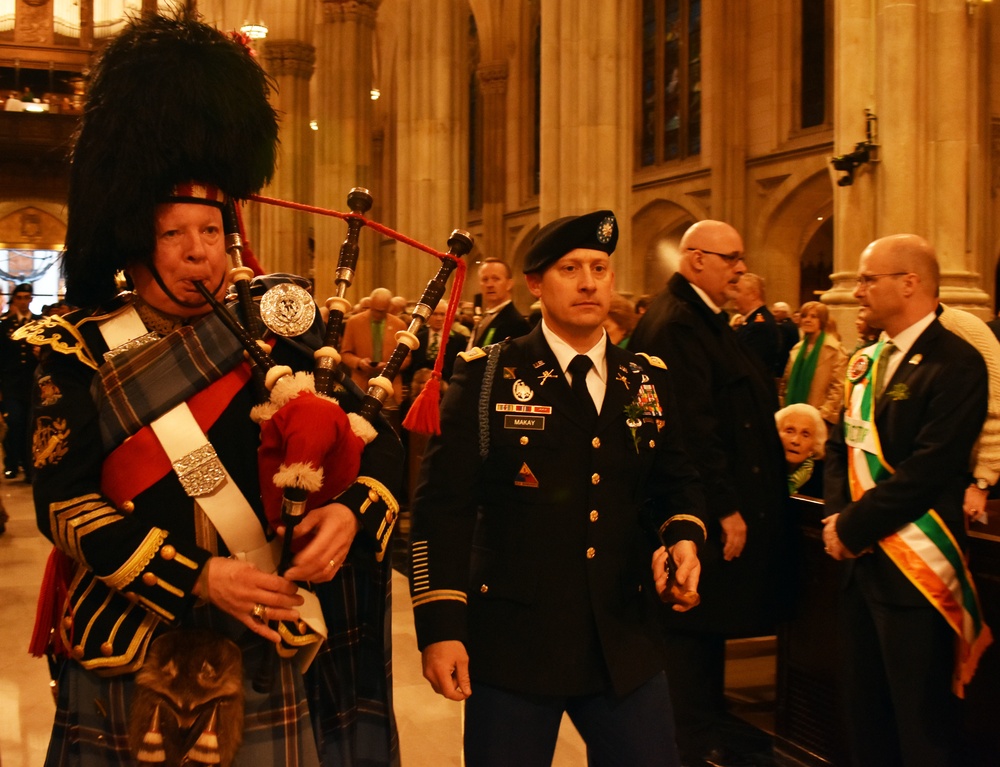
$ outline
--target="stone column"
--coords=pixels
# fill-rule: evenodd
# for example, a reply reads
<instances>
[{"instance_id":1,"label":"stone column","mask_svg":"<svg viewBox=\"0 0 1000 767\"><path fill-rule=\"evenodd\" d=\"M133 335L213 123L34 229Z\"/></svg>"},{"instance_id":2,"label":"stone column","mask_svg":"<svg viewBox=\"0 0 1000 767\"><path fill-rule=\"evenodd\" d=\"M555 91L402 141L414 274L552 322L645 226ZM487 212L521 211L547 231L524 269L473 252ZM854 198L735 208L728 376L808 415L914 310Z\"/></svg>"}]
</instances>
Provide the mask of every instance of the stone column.
<instances>
[{"instance_id":1,"label":"stone column","mask_svg":"<svg viewBox=\"0 0 1000 767\"><path fill-rule=\"evenodd\" d=\"M973 308L986 308L990 298L982 288L982 276L979 272L982 240L972 226L974 201L977 197L970 166L977 168L986 160L979 153L979 127L971 121L974 111L969 104L976 94L980 75L977 42L977 15L971 14L964 0L931 3L925 26L929 30L927 71L931 73L926 99L928 171L925 192L927 218L926 235L936 249L942 272L941 298L945 303ZM992 311L984 311L982 315L988 319Z\"/></svg>"},{"instance_id":2,"label":"stone column","mask_svg":"<svg viewBox=\"0 0 1000 767\"><path fill-rule=\"evenodd\" d=\"M469 7L467 0L425 0L419 3L408 2L400 11L399 40L396 70L397 136L397 229L439 250L446 250L448 237L454 228L464 228L468 182L468 91L470 74L468 61ZM438 267L436 259L404 246L396 246L396 292L416 300Z\"/></svg>"},{"instance_id":3,"label":"stone column","mask_svg":"<svg viewBox=\"0 0 1000 767\"><path fill-rule=\"evenodd\" d=\"M272 102L281 119L279 158L274 178L262 194L267 196L309 204L312 199L313 132L310 128L310 110L309 85L316 59L315 48L308 42L299 39L279 38L270 35L262 47L262 64L277 83L277 93L272 96ZM308 234L315 223L312 215L270 205L260 205L258 211L260 226L256 240L252 244L266 271L279 271L311 276L313 267Z\"/></svg>"},{"instance_id":4,"label":"stone column","mask_svg":"<svg viewBox=\"0 0 1000 767\"><path fill-rule=\"evenodd\" d=\"M480 251L488 256L506 257L504 250L504 204L506 189L505 161L506 153L506 106L508 67L506 62L500 61L481 65L478 70L483 102L483 198L482 202L483 238L479 245Z\"/></svg>"},{"instance_id":5,"label":"stone column","mask_svg":"<svg viewBox=\"0 0 1000 767\"><path fill-rule=\"evenodd\" d=\"M629 184L632 177L632 145L631 119L634 60L634 4L625 0L541 0L541 164L540 221L542 225L561 216L578 214L602 207L612 208L618 216L622 243L629 243ZM624 263L617 264L616 272L623 276L634 272Z\"/></svg>"},{"instance_id":6,"label":"stone column","mask_svg":"<svg viewBox=\"0 0 1000 767\"><path fill-rule=\"evenodd\" d=\"M14 41L15 45L37 45L52 46L54 42L53 28L54 20L54 10L52 2L45 2L40 5L36 2L29 3L24 0L18 0L15 9L15 18Z\"/></svg>"},{"instance_id":7,"label":"stone column","mask_svg":"<svg viewBox=\"0 0 1000 767\"><path fill-rule=\"evenodd\" d=\"M871 17L871 0L839 0L834 5L834 154L851 152L855 144L865 138L865 109L874 109L879 118L879 128L884 124L881 106L875 103L876 60L876 19ZM834 183L843 175L830 169L834 214L834 258L831 290L823 295L822 300L828 304L848 347L852 345L857 302L852 295L860 251L876 236L876 185L884 171L880 163L862 166L855 174L853 185L840 187Z\"/></svg>"},{"instance_id":8,"label":"stone column","mask_svg":"<svg viewBox=\"0 0 1000 767\"><path fill-rule=\"evenodd\" d=\"M317 120L314 193L316 206L347 212L346 200L351 188L371 186L371 154L373 63L373 41L378 0L320 0L320 15L316 29L317 68L314 95L314 116ZM338 254L347 232L346 225L338 219L314 216L316 296L321 299L333 294ZM360 241L360 257L352 295L356 297L370 292L371 260L374 256L375 239L369 230L365 230ZM380 190L372 189L376 206L367 214L377 219Z\"/></svg>"}]
</instances>

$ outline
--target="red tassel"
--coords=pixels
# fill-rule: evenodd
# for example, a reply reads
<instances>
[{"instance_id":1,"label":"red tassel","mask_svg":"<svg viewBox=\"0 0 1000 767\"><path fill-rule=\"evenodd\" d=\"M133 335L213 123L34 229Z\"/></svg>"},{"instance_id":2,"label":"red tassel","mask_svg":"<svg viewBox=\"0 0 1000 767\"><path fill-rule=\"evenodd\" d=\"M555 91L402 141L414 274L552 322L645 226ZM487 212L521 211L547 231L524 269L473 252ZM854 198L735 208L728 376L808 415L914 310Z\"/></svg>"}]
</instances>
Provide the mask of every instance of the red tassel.
<instances>
[{"instance_id":1,"label":"red tassel","mask_svg":"<svg viewBox=\"0 0 1000 767\"><path fill-rule=\"evenodd\" d=\"M59 655L68 654L62 644L58 630L66 598L72 561L58 549L53 547L47 561L37 603L35 623L29 646L29 653L35 657L44 657L48 651L51 639L54 652Z\"/></svg>"},{"instance_id":2,"label":"red tassel","mask_svg":"<svg viewBox=\"0 0 1000 767\"><path fill-rule=\"evenodd\" d=\"M440 435L439 401L440 397L440 373L435 370L413 403L403 423L403 427L412 432L431 435Z\"/></svg>"}]
</instances>

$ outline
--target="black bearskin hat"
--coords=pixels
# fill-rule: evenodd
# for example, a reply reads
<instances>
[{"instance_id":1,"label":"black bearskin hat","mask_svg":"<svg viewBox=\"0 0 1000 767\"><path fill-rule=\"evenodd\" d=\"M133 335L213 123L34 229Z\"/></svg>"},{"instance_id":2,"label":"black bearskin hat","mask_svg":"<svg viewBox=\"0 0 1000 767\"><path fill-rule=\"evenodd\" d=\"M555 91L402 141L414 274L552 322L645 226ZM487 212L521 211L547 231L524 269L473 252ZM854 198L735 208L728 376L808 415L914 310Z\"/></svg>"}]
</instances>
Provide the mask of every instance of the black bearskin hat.
<instances>
[{"instance_id":1,"label":"black bearskin hat","mask_svg":"<svg viewBox=\"0 0 1000 767\"><path fill-rule=\"evenodd\" d=\"M233 198L244 198L259 190L271 179L276 161L278 127L276 114L268 101L271 82L246 45L201 22L149 15L133 21L110 42L92 72L85 109L72 156L68 204L68 222L63 267L67 285L67 301L79 305L93 305L115 295L114 273L133 263L150 263L155 245L154 207L167 199L173 186L187 182L214 185Z\"/></svg>"}]
</instances>

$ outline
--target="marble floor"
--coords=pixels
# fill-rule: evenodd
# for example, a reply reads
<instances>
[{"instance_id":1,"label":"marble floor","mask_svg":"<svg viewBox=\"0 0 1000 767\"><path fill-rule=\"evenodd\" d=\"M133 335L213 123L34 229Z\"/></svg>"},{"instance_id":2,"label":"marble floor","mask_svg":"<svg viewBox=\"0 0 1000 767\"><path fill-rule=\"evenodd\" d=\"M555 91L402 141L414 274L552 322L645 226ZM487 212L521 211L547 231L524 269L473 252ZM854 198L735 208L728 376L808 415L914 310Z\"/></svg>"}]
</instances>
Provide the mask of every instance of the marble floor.
<instances>
[{"instance_id":1,"label":"marble floor","mask_svg":"<svg viewBox=\"0 0 1000 767\"><path fill-rule=\"evenodd\" d=\"M0 766L5 767L38 767L43 764L54 708L46 661L30 657L27 650L34 619L37 592L50 544L35 528L30 486L17 481L0 483L0 493L10 515L6 533L0 537L0 565L4 572L0 584L0 706ZM461 751L462 706L436 695L422 677L405 577L394 572L393 584L394 694L404 767L461 767ZM750 707L762 709L760 726L767 728L774 678L773 655L752 653L750 662L735 668L739 683L729 691L751 695ZM584 745L568 720L563 722L553 767L576 767L586 764Z\"/></svg>"}]
</instances>

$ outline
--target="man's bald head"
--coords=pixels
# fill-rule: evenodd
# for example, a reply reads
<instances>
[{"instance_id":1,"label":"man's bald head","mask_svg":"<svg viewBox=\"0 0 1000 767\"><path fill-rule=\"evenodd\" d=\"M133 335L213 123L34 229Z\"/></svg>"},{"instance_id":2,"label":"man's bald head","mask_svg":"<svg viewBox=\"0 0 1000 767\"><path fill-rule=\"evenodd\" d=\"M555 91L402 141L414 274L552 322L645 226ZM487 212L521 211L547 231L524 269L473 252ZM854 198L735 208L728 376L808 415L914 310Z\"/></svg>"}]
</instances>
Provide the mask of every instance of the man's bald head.
<instances>
[{"instance_id":1,"label":"man's bald head","mask_svg":"<svg viewBox=\"0 0 1000 767\"><path fill-rule=\"evenodd\" d=\"M369 296L370 301L369 308L370 313L373 319L380 320L384 319L390 307L392 298L392 294L387 288L375 288Z\"/></svg>"},{"instance_id":2,"label":"man's bald head","mask_svg":"<svg viewBox=\"0 0 1000 767\"><path fill-rule=\"evenodd\" d=\"M719 308L730 298L735 297L737 281L746 270L743 241L736 229L725 222L713 220L704 220L694 223L682 236L680 244L681 256L679 271L688 281L702 289Z\"/></svg>"},{"instance_id":3,"label":"man's bald head","mask_svg":"<svg viewBox=\"0 0 1000 767\"><path fill-rule=\"evenodd\" d=\"M861 254L858 270L858 280L854 295L866 309L869 323L884 328L891 338L936 309L940 277L940 270L933 247L923 238L913 234L901 234L880 238L869 244Z\"/></svg>"}]
</instances>

